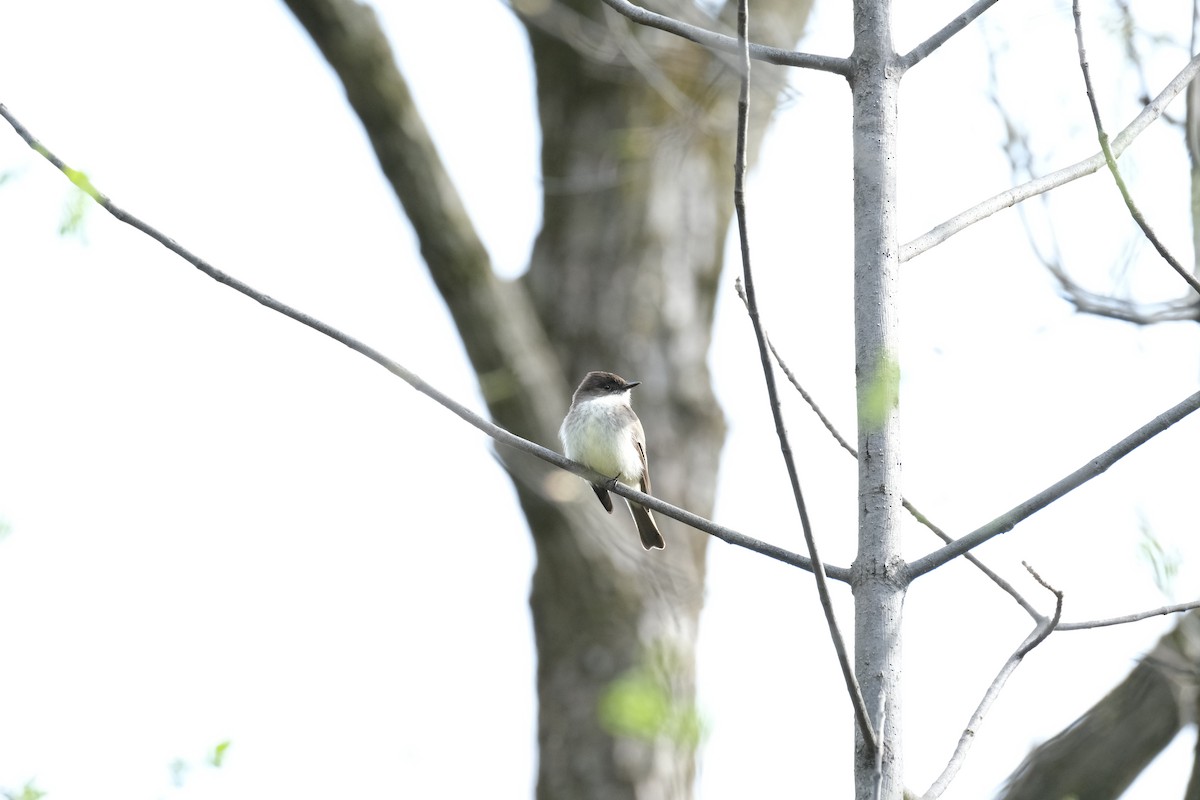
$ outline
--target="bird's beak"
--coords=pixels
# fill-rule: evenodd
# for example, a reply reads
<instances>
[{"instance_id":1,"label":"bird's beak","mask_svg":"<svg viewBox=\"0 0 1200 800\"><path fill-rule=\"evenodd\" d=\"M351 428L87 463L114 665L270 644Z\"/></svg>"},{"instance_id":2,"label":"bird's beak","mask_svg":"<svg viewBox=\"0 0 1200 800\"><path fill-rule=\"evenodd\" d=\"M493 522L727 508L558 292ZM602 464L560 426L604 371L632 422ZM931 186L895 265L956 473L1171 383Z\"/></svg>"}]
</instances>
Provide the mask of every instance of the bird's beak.
<instances>
[{"instance_id":1,"label":"bird's beak","mask_svg":"<svg viewBox=\"0 0 1200 800\"><path fill-rule=\"evenodd\" d=\"M627 382L625 389L631 389L637 386L642 382L639 381L635 381L631 382Z\"/></svg>"}]
</instances>

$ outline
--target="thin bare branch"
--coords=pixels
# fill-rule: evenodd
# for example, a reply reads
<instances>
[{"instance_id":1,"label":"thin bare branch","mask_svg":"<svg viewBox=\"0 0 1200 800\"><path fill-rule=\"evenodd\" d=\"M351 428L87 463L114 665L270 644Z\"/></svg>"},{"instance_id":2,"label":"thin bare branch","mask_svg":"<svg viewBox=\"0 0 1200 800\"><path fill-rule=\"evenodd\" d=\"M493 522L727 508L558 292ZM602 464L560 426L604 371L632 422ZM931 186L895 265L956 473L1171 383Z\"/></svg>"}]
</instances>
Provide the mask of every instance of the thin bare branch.
<instances>
[{"instance_id":1,"label":"thin bare branch","mask_svg":"<svg viewBox=\"0 0 1200 800\"><path fill-rule=\"evenodd\" d=\"M1109 143L1108 135L1104 130L1091 78L1082 31L1082 17L1078 0L1073 0L1072 6L1080 65L1099 143L1109 170L1133 219L1156 250L1174 271L1200 295L1200 281L1186 270L1182 265L1167 249L1153 230L1136 204L1121 174Z\"/></svg>"},{"instance_id":2,"label":"thin bare branch","mask_svg":"<svg viewBox=\"0 0 1200 800\"><path fill-rule=\"evenodd\" d=\"M1027 569L1039 583L1056 596L1056 611L1051 619L1041 621L1004 664L988 688L960 737L958 744L945 769L923 796L921 800L934 800L942 795L962 766L984 717L1000 693L1008 679L1029 652L1043 641L1054 631L1062 612L1063 594L1046 583L1029 565L1025 564Z\"/></svg>"},{"instance_id":3,"label":"thin bare branch","mask_svg":"<svg viewBox=\"0 0 1200 800\"><path fill-rule=\"evenodd\" d=\"M1102 151L1089 158L998 194L960 213L900 247L900 261L905 262L930 249L977 222L1002 210L1099 170L1107 164ZM1168 103L1182 92L1200 71L1200 55L1196 55L1180 72L1111 142L1111 151L1116 158L1154 121L1161 116Z\"/></svg>"},{"instance_id":4,"label":"thin bare branch","mask_svg":"<svg viewBox=\"0 0 1200 800\"><path fill-rule=\"evenodd\" d=\"M775 361L793 386L816 415L841 448L857 460L858 450L846 440L830 419L826 416L810 394L806 391L788 365L783 359L764 328L763 335ZM984 564L971 553L965 553L964 557L1000 588L1011 596L1034 620L1043 620L1043 615L1030 603L1008 582ZM902 505L916 521L925 526L938 537L948 544L956 541L921 512L908 499L902 499ZM747 301L741 278L735 279L735 290L745 306Z\"/></svg>"},{"instance_id":5,"label":"thin bare branch","mask_svg":"<svg viewBox=\"0 0 1200 800\"><path fill-rule=\"evenodd\" d=\"M963 554L966 559L986 576L998 587L1011 596L1026 612L1034 621L1043 619L1043 615L1006 580L986 565L973 554L968 552ZM945 543L950 544L957 541L930 520L911 503L906 499L902 499L902 505L917 521L926 527Z\"/></svg>"},{"instance_id":6,"label":"thin bare branch","mask_svg":"<svg viewBox=\"0 0 1200 800\"><path fill-rule=\"evenodd\" d=\"M764 326L763 336L773 358L790 382L841 448L857 459L858 455L857 449L844 438L834 424L824 413L812 397L802 386L788 365L783 359L770 338L766 333ZM735 281L735 290L749 313L749 303L741 277L737 277Z\"/></svg>"},{"instance_id":7,"label":"thin bare branch","mask_svg":"<svg viewBox=\"0 0 1200 800\"><path fill-rule=\"evenodd\" d=\"M748 38L748 0L738 0L737 31L741 72L738 106L737 131L734 170L734 204L737 221L747 307L757 343L773 419L812 565L817 591L858 724L865 742L872 752L879 752L878 740L874 730L836 618L826 579L826 574L817 548L785 424L770 354L757 306L748 232L748 217L745 198L745 181L747 169L747 142L749 137L751 60Z\"/></svg>"},{"instance_id":8,"label":"thin bare branch","mask_svg":"<svg viewBox=\"0 0 1200 800\"><path fill-rule=\"evenodd\" d=\"M1029 498L995 519L951 544L908 564L910 579L915 579L996 536L1009 531L1022 521L1053 502L1104 472L1115 463L1143 444L1200 408L1200 392L1197 392L1156 417L1078 469L1041 492Z\"/></svg>"},{"instance_id":9,"label":"thin bare branch","mask_svg":"<svg viewBox=\"0 0 1200 800\"><path fill-rule=\"evenodd\" d=\"M721 52L739 53L738 39L683 22L648 10L625 0L602 0L605 4L635 23L658 29ZM749 47L750 58L774 64L804 68L833 73L848 77L850 73L849 61L844 58L816 55L751 43Z\"/></svg>"},{"instance_id":10,"label":"thin bare branch","mask_svg":"<svg viewBox=\"0 0 1200 800\"><path fill-rule=\"evenodd\" d=\"M1067 631L1084 630L1136 622L1154 617L1189 611L1200 607L1200 600L1166 606L1159 608L1118 617L1080 622L1061 623L1056 627L1056 631Z\"/></svg>"},{"instance_id":11,"label":"thin bare branch","mask_svg":"<svg viewBox=\"0 0 1200 800\"><path fill-rule=\"evenodd\" d=\"M996 0L978 0L972 6L949 22L940 30L928 39L918 45L900 59L904 69L908 69L918 63L937 49L972 22L998 1Z\"/></svg>"},{"instance_id":12,"label":"thin bare branch","mask_svg":"<svg viewBox=\"0 0 1200 800\"><path fill-rule=\"evenodd\" d=\"M1140 303L1085 289L1068 274L1062 264L1043 261L1044 265L1057 281L1065 299L1073 305L1079 312L1114 319L1139 325L1148 325L1171 321L1191 321L1200 319L1200 299L1190 292L1184 297L1151 303Z\"/></svg>"},{"instance_id":13,"label":"thin bare branch","mask_svg":"<svg viewBox=\"0 0 1200 800\"><path fill-rule=\"evenodd\" d=\"M1057 281L1063 297L1080 312L1143 325L1175 320L1192 320L1200 318L1200 300L1189 290L1186 297L1151 303L1142 303L1085 289L1068 273L1052 224L1047 225L1044 243L1034 231L1031 209L1036 205L1023 203L1017 206L1017 212L1034 256ZM1007 135L1004 147L1014 184L1031 178L1033 174L1033 158L1026 133L1016 119L1011 116L1007 106L1000 98L998 73L992 51L989 46L989 97L995 111L1003 121ZM1048 219L1051 213L1050 194L1042 194L1037 199ZM1199 86L1194 80L1190 86Z\"/></svg>"},{"instance_id":14,"label":"thin bare branch","mask_svg":"<svg viewBox=\"0 0 1200 800\"><path fill-rule=\"evenodd\" d=\"M511 433L477 414L426 382L410 370L368 345L328 324L256 290L238 279L221 271L139 218L119 207L95 187L78 171L71 168L37 140L1 103L0 114L26 143L87 193L112 216L149 236L208 276L261 304L333 339L375 362L498 442L532 455L594 483L604 483L611 478L594 472L549 449ZM729 543L809 571L814 569L808 558L742 534L614 481L608 485L609 490ZM849 582L849 569L827 565L823 571L832 579Z\"/></svg>"}]
</instances>

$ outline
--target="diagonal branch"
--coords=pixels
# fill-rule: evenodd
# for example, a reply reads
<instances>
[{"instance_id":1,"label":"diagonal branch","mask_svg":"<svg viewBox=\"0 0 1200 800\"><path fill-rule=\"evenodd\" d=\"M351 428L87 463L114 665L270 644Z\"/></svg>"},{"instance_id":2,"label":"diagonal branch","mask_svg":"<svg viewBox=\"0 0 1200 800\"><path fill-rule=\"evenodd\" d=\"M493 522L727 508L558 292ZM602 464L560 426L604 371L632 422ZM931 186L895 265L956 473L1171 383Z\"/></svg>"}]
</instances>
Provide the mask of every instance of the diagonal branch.
<instances>
[{"instance_id":1,"label":"diagonal branch","mask_svg":"<svg viewBox=\"0 0 1200 800\"><path fill-rule=\"evenodd\" d=\"M1016 209L1034 256L1055 279L1064 298L1080 312L1145 325L1171 320L1196 319L1200 310L1200 298L1190 291L1184 297L1150 303L1142 303L1112 295L1094 292L1083 287L1069 274L1052 225L1048 229L1045 241L1035 232L1029 204L1021 204ZM1027 136L1022 127L1009 113L1007 105L1000 100L998 74L993 51L989 46L989 98L995 111L1001 118L1007 133L1004 147L1014 184L1033 177L1033 160ZM1048 219L1050 214L1050 195L1044 194L1037 198ZM1199 84L1194 79L1188 90L1188 98ZM1200 225L1195 229L1200 235Z\"/></svg>"},{"instance_id":2,"label":"diagonal branch","mask_svg":"<svg viewBox=\"0 0 1200 800\"><path fill-rule=\"evenodd\" d=\"M999 588L1011 596L1026 612L1032 618L1036 620L1043 618L1039 611L1011 584L970 552L962 554L966 559L995 584ZM930 520L907 499L902 499L902 506L920 523L926 527L936 536L948 545L954 543L955 539Z\"/></svg>"},{"instance_id":3,"label":"diagonal branch","mask_svg":"<svg viewBox=\"0 0 1200 800\"><path fill-rule=\"evenodd\" d=\"M773 342L764 330L763 336L775 361L793 386L842 449L857 460L858 450L847 441L833 423L823 412L812 396L804 389L788 365L780 355ZM1041 620L1043 615L1007 581L972 554L967 552L964 557L1002 590L1009 594L1034 620ZM909 500L902 498L902 505L914 519L927 528L946 544L956 541L916 508ZM735 283L737 293L745 305L747 300L742 283L739 278Z\"/></svg>"},{"instance_id":4,"label":"diagonal branch","mask_svg":"<svg viewBox=\"0 0 1200 800\"><path fill-rule=\"evenodd\" d=\"M739 53L739 46L737 38L715 32L677 20L671 17L653 12L625 0L601 0L608 6L635 23L665 31L706 47L726 53ZM748 47L751 58L769 63L824 71L848 77L850 73L850 62L844 58L816 55L751 43Z\"/></svg>"},{"instance_id":5,"label":"diagonal branch","mask_svg":"<svg viewBox=\"0 0 1200 800\"><path fill-rule=\"evenodd\" d=\"M978 0L972 6L949 22L943 28L902 57L900 61L904 69L908 69L921 61L976 19L998 1L996 0Z\"/></svg>"},{"instance_id":6,"label":"diagonal branch","mask_svg":"<svg viewBox=\"0 0 1200 800\"><path fill-rule=\"evenodd\" d=\"M1093 173L1105 166L1104 153L1098 153L1089 158L998 194L962 212L900 247L900 262L907 261L943 242L971 225L1000 211L1077 179ZM1111 150L1114 156L1118 156L1153 122L1161 115L1170 101L1183 92L1200 71L1200 55L1196 55L1172 80L1112 141Z\"/></svg>"},{"instance_id":7,"label":"diagonal branch","mask_svg":"<svg viewBox=\"0 0 1200 800\"><path fill-rule=\"evenodd\" d=\"M1155 233L1135 203L1119 169L1109 143L1109 138L1103 127L1093 87L1083 39L1082 18L1078 0L1073 0L1072 6L1080 65L1091 110L1098 138L1106 164L1114 179L1124 201L1133 219L1156 250L1172 269L1200 295L1200 282L1182 266L1168 250Z\"/></svg>"},{"instance_id":8,"label":"diagonal branch","mask_svg":"<svg viewBox=\"0 0 1200 800\"><path fill-rule=\"evenodd\" d=\"M146 234L208 276L276 312L280 313L342 344L375 362L495 440L580 476L592 483L605 483L609 478L594 472L549 449L516 435L480 416L423 380L413 372L370 346L322 321L252 288L240 280L216 268L152 226L118 206L91 184L82 173L70 167L43 145L0 103L0 114L26 143L62 172L116 219ZM612 491L729 543L745 548L790 565L812 571L812 562L807 558L724 527L658 499L617 483L607 487ZM825 571L834 579L845 582L849 581L849 569L841 567L826 567Z\"/></svg>"},{"instance_id":9,"label":"diagonal branch","mask_svg":"<svg viewBox=\"0 0 1200 800\"><path fill-rule=\"evenodd\" d=\"M488 254L445 167L396 62L390 44L371 6L352 0L287 0L288 6L326 58L344 88L348 102L363 125L384 175L389 180L417 237L424 262L452 316L493 417L526 435L555 430L562 415L554 394L545 387L568 384L528 296L519 283L497 279ZM497 378L493 384L506 383L506 392L489 391L486 376Z\"/></svg>"},{"instance_id":10,"label":"diagonal branch","mask_svg":"<svg viewBox=\"0 0 1200 800\"><path fill-rule=\"evenodd\" d=\"M797 508L805 541L811 558L817 591L859 727L865 742L873 753L881 753L876 733L872 726L860 686L852 668L844 640L837 622L828 588L825 569L820 558L810 522L784 420L770 355L757 304L751 263L747 213L745 198L745 180L747 169L747 144L749 124L749 95L751 63L748 42L748 0L738 0L738 43L740 48L741 72L734 171L734 198L747 307L757 342L773 419Z\"/></svg>"},{"instance_id":11,"label":"diagonal branch","mask_svg":"<svg viewBox=\"0 0 1200 800\"><path fill-rule=\"evenodd\" d=\"M1047 584L1029 565L1024 565L1039 583L1056 597L1056 609L1052 618L1039 623L1034 630L1010 656L989 686L963 732L957 745L945 769L923 796L921 800L935 800L942 795L957 774L965 760L980 725L1009 678L1028 653L1042 642L1054 631L1062 613L1063 593Z\"/></svg>"},{"instance_id":12,"label":"diagonal branch","mask_svg":"<svg viewBox=\"0 0 1200 800\"><path fill-rule=\"evenodd\" d=\"M1200 392L1197 392L1156 417L1072 473L988 523L951 544L908 564L910 579L915 579L1000 534L1006 533L1022 521L1105 471L1118 461L1143 444L1200 408Z\"/></svg>"}]
</instances>

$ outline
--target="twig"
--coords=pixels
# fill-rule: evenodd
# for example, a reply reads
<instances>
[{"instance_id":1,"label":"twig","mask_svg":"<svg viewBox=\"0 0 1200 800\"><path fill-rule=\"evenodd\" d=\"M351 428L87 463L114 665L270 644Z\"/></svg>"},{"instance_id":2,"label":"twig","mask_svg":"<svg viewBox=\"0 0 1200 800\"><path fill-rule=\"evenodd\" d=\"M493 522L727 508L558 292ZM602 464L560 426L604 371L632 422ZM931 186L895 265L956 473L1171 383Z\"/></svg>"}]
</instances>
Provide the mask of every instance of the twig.
<instances>
[{"instance_id":1,"label":"twig","mask_svg":"<svg viewBox=\"0 0 1200 800\"><path fill-rule=\"evenodd\" d=\"M899 257L901 262L907 261L939 244L973 224L1006 208L1097 171L1106 165L1103 152L1042 177L1004 191L966 210L901 246ZM1167 104L1186 88L1200 70L1200 55L1196 55L1179 73L1111 142L1111 152L1117 157L1154 121L1162 114Z\"/></svg>"},{"instance_id":2,"label":"twig","mask_svg":"<svg viewBox=\"0 0 1200 800\"><path fill-rule=\"evenodd\" d=\"M1028 653L1042 642L1054 631L1062 612L1063 593L1047 584L1027 563L1023 562L1024 566L1039 583L1056 596L1056 611L1050 620L1042 620L1007 660L989 686L979 704L969 720L945 769L923 796L921 800L934 800L941 796L957 774L965 760L977 731L990 707L998 697L1007 680Z\"/></svg>"},{"instance_id":3,"label":"twig","mask_svg":"<svg viewBox=\"0 0 1200 800\"><path fill-rule=\"evenodd\" d=\"M1111 618L1080 622L1061 623L1056 627L1056 631L1073 631L1098 628L1135 622L1158 616L1173 614L1200 608L1200 600L1162 607L1142 612Z\"/></svg>"},{"instance_id":4,"label":"twig","mask_svg":"<svg viewBox=\"0 0 1200 800\"><path fill-rule=\"evenodd\" d=\"M635 23L665 31L715 50L731 53L739 53L739 39L685 23L679 20L647 10L626 0L602 0L605 4ZM850 62L844 58L815 55L752 43L748 45L750 55L753 59L773 64L811 69L833 73L848 77L850 73Z\"/></svg>"},{"instance_id":5,"label":"twig","mask_svg":"<svg viewBox=\"0 0 1200 800\"><path fill-rule=\"evenodd\" d=\"M836 427L816 403L814 398L802 386L786 362L782 358L771 339L764 329L763 336L773 358L790 382L841 448L857 459L858 455L857 449L842 436ZM740 275L735 281L735 290L749 313L749 303Z\"/></svg>"},{"instance_id":6,"label":"twig","mask_svg":"<svg viewBox=\"0 0 1200 800\"><path fill-rule=\"evenodd\" d=\"M1061 610L1063 598L1063 593L1052 586L1026 561L1021 561L1022 564L1034 579L1038 583L1050 592L1056 596L1056 612L1051 621L1052 623L1051 628L1056 627L1061 618ZM1017 651L1022 656L1030 651L1049 635L1048 632L1039 639L1025 646Z\"/></svg>"},{"instance_id":7,"label":"twig","mask_svg":"<svg viewBox=\"0 0 1200 800\"><path fill-rule=\"evenodd\" d=\"M82 173L71 168L44 146L0 103L0 114L29 146L45 158L118 220L144 233L210 277L261 304L337 341L380 365L496 441L532 455L594 483L605 483L612 476L602 476L551 450L511 433L477 414L426 382L414 373L377 350L328 324L256 290L240 280L217 269L144 221L119 207L92 185ZM811 571L814 567L808 558L750 537L616 482L608 487L612 491L731 544L756 552L787 564ZM834 580L849 582L849 569L841 567L824 567L825 573Z\"/></svg>"},{"instance_id":8,"label":"twig","mask_svg":"<svg viewBox=\"0 0 1200 800\"><path fill-rule=\"evenodd\" d=\"M1081 485L1101 474L1118 461L1143 444L1200 408L1200 392L1196 392L1150 421L1078 469L1044 490L1019 504L1007 512L962 538L909 564L910 579L914 579L965 553L997 535L1008 532L1020 522Z\"/></svg>"},{"instance_id":9,"label":"twig","mask_svg":"<svg viewBox=\"0 0 1200 800\"><path fill-rule=\"evenodd\" d=\"M812 397L802 386L786 362L782 358L773 342L764 330L763 335L775 361L793 386L809 406L842 449L857 460L858 450L847 441L833 423L823 412ZM968 553L963 556L981 571L1000 588L1007 593L1036 621L1043 618L1034 606L1030 603L1008 582L984 564L972 554ZM916 508L909 500L902 498L902 505L914 519L927 528L938 537L948 544L956 541ZM740 277L735 282L735 288L744 305L748 302Z\"/></svg>"},{"instance_id":10,"label":"twig","mask_svg":"<svg viewBox=\"0 0 1200 800\"><path fill-rule=\"evenodd\" d=\"M1133 219L1160 255L1179 276L1200 295L1200 282L1182 266L1168 250L1155 233L1135 203L1119 169L1109 143L1108 136L1104 130L1092 83L1084 44L1079 0L1073 0L1072 6L1080 65L1099 143L1106 163L1115 181L1123 199Z\"/></svg>"},{"instance_id":11,"label":"twig","mask_svg":"<svg viewBox=\"0 0 1200 800\"><path fill-rule=\"evenodd\" d=\"M900 59L902 66L906 70L918 63L948 41L952 37L962 30L998 1L996 0L978 0L972 6L952 20L940 30L932 36L918 45Z\"/></svg>"},{"instance_id":12,"label":"twig","mask_svg":"<svg viewBox=\"0 0 1200 800\"><path fill-rule=\"evenodd\" d=\"M1039 620L1043 618L1042 614L1027 600L1010 583L972 554L968 552L963 554L966 559L986 576L999 588L1011 596L1026 612L1033 620ZM906 499L902 499L902 505L916 520L926 527L946 544L950 544L957 541L931 521L910 502Z\"/></svg>"},{"instance_id":13,"label":"twig","mask_svg":"<svg viewBox=\"0 0 1200 800\"><path fill-rule=\"evenodd\" d=\"M826 579L826 573L817 549L784 421L773 368L757 306L751 262L745 192L749 114L750 59L748 37L748 0L738 0L737 30L741 71L734 170L734 204L737 221L747 308L757 342L771 410L813 569L817 591L856 717L866 745L873 754L879 752L879 742L870 720L860 686L854 673L835 615Z\"/></svg>"},{"instance_id":14,"label":"twig","mask_svg":"<svg viewBox=\"0 0 1200 800\"><path fill-rule=\"evenodd\" d=\"M1189 289L1186 296L1169 300L1150 303L1141 303L1087 290L1072 278L1061 263L1042 262L1046 268L1057 281L1064 297L1078 312L1113 319L1138 325L1150 325L1170 321L1192 321L1200 319L1200 300Z\"/></svg>"}]
</instances>

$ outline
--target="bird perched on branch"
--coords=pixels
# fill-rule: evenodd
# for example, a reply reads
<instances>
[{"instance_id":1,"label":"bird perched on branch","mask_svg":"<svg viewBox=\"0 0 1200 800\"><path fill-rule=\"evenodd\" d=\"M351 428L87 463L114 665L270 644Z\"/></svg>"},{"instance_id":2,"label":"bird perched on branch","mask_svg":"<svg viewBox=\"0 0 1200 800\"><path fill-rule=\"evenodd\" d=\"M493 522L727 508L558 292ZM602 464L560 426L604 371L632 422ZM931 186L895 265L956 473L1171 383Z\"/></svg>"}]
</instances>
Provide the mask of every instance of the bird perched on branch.
<instances>
[{"instance_id":1,"label":"bird perched on branch","mask_svg":"<svg viewBox=\"0 0 1200 800\"><path fill-rule=\"evenodd\" d=\"M561 426L559 435L567 457L615 480L648 494L651 490L643 427L630 402L630 391L641 382L628 382L612 372L592 371L587 374L573 395L571 406ZM648 508L627 500L645 550L665 548L665 542ZM593 483L592 488L605 509L612 514L613 508L612 499L605 485Z\"/></svg>"}]
</instances>

